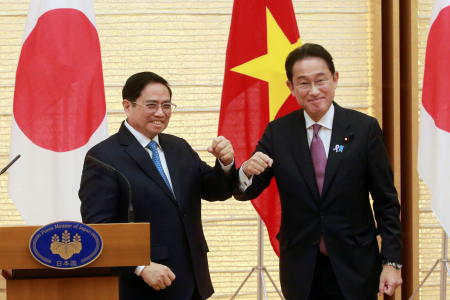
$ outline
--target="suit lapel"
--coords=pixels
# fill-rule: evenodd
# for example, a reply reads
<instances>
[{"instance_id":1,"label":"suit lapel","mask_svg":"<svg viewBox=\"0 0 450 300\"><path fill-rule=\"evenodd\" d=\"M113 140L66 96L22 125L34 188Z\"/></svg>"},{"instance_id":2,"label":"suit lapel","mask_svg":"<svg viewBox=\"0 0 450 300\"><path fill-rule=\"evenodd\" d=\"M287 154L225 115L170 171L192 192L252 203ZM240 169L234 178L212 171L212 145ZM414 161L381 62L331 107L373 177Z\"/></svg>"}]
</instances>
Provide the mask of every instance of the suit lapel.
<instances>
[{"instance_id":1,"label":"suit lapel","mask_svg":"<svg viewBox=\"0 0 450 300\"><path fill-rule=\"evenodd\" d=\"M307 136L304 114L303 110L300 110L293 120L294 124L290 126L294 130L290 129L286 131L290 134L287 139L291 144L291 148L293 152L293 156L307 184L315 198L319 199L319 194L315 177L314 172Z\"/></svg>"},{"instance_id":2,"label":"suit lapel","mask_svg":"<svg viewBox=\"0 0 450 300\"><path fill-rule=\"evenodd\" d=\"M119 136L121 145L126 146L125 150L128 154L136 163L147 176L157 183L158 187L162 189L170 198L175 204L177 204L175 199L172 193L166 184L156 168L147 152L128 130L122 122L122 126L119 130Z\"/></svg>"},{"instance_id":3,"label":"suit lapel","mask_svg":"<svg viewBox=\"0 0 450 300\"><path fill-rule=\"evenodd\" d=\"M329 188L333 179L344 156L345 147L347 146L344 142L344 138L349 135L350 124L347 119L345 110L335 103L334 102L335 112L333 122L332 135L331 137L325 174L324 183L322 194L323 197ZM334 148L337 146L343 146L344 148L340 150Z\"/></svg>"}]
</instances>

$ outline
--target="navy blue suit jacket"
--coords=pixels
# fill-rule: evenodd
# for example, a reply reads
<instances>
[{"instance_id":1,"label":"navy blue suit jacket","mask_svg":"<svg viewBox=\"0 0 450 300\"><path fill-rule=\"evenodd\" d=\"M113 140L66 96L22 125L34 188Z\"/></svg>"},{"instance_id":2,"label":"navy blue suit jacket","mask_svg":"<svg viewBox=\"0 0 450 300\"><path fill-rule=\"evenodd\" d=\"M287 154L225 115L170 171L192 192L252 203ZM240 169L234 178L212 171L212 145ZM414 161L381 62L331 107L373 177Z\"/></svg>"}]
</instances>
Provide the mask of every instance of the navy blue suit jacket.
<instances>
[{"instance_id":1,"label":"navy blue suit jacket","mask_svg":"<svg viewBox=\"0 0 450 300\"><path fill-rule=\"evenodd\" d=\"M212 201L228 199L232 194L234 176L234 169L228 174L224 173L218 162L214 168L203 162L185 140L168 134L159 134L159 141L165 155L174 191L175 197L169 189L158 172L148 154L123 124L118 132L89 150L85 159L79 192L82 218L84 223L114 223L127 222L128 201L131 197L134 208L136 222L151 222L151 260L169 267L177 277L170 287L158 292L149 287L142 279L134 274L134 267L122 268L120 272L120 299L168 299L175 300L190 299L195 288L204 300L213 293L208 267L207 256L208 248L203 232L201 218L201 198ZM97 160L114 168L115 172L88 157L93 157Z\"/></svg>"},{"instance_id":2,"label":"navy blue suit jacket","mask_svg":"<svg viewBox=\"0 0 450 300\"><path fill-rule=\"evenodd\" d=\"M283 293L288 300L306 300L311 287L320 237L324 238L332 265L340 287L347 300L359 300L374 296L377 292L382 258L401 263L400 208L387 153L384 146L381 130L375 118L353 110L345 109L334 103L335 111L322 195L318 193L307 137L303 110L298 110L269 124L255 150L268 154L274 160L273 165L260 175L253 178L253 184L243 193L236 189L235 197L241 200L255 199L266 187L274 177L280 194L282 211L280 231L278 237L280 244L280 279ZM381 250L379 250L376 237L380 233L382 240ZM373 214L369 198L369 192L373 199Z\"/></svg>"}]
</instances>

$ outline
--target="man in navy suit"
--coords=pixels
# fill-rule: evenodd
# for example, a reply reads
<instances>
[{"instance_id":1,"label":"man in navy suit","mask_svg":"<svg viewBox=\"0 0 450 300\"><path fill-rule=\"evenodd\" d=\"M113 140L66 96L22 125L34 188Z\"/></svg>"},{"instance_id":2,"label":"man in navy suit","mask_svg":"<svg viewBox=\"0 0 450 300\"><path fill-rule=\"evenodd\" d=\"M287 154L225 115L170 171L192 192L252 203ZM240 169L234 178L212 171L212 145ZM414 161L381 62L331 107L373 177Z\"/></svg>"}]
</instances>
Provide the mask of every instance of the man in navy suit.
<instances>
[{"instance_id":1,"label":"man in navy suit","mask_svg":"<svg viewBox=\"0 0 450 300\"><path fill-rule=\"evenodd\" d=\"M83 223L129 222L130 212L134 211L134 222L151 222L151 261L148 265L123 268L119 270L120 300L152 299L165 300L189 300L206 299L213 293L213 289L208 268L207 256L208 248L203 232L201 218L201 199L212 201L228 199L231 195L234 185L235 171L233 149L230 142L223 137L216 137L208 149L217 159L215 167L211 167L204 163L185 140L171 135L162 133L168 125L175 104L171 103L172 92L166 80L153 72L143 72L132 75L126 82L122 92L123 100L122 104L127 118L122 124L118 132L88 151L84 164L79 193Z\"/></svg>"},{"instance_id":2,"label":"man in navy suit","mask_svg":"<svg viewBox=\"0 0 450 300\"><path fill-rule=\"evenodd\" d=\"M381 130L376 119L356 111L343 108L334 102L334 97L339 75L335 70L331 55L322 46L315 44L305 44L289 53L285 63L288 88L303 108L269 123L251 158L243 163L239 171L239 183L235 193L236 199L245 200L256 198L267 186L274 177L280 194L282 212L280 231L278 237L280 244L280 279L283 292L287 300L375 300L377 292L392 295L401 281L401 244L399 212L400 208L387 153L383 142ZM377 235L381 236L381 249L378 248ZM373 214L369 198L369 192L373 199Z\"/></svg>"}]
</instances>

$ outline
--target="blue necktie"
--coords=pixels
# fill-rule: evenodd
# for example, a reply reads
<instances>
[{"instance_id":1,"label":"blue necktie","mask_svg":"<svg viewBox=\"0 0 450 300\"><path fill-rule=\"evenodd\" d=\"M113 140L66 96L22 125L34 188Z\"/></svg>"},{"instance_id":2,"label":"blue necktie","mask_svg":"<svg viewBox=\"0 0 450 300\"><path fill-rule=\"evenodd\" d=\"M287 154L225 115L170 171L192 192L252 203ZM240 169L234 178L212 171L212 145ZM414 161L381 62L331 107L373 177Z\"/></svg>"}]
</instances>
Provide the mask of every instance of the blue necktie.
<instances>
[{"instance_id":1,"label":"blue necktie","mask_svg":"<svg viewBox=\"0 0 450 300\"><path fill-rule=\"evenodd\" d=\"M146 146L151 150L152 154L152 159L155 166L158 171L166 184L168 187L172 192L173 194L173 191L168 179L164 171L162 166L157 148L157 143L154 141L152 141Z\"/></svg>"}]
</instances>

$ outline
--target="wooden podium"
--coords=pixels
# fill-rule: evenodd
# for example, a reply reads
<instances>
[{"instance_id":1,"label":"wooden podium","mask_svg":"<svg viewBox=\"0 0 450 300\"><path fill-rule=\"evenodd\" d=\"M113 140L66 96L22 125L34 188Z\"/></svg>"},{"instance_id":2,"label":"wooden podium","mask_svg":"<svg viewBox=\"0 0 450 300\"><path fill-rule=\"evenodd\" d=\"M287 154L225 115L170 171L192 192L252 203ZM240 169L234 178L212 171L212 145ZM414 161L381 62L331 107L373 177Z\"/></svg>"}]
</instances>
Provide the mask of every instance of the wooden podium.
<instances>
[{"instance_id":1,"label":"wooden podium","mask_svg":"<svg viewBox=\"0 0 450 300\"><path fill-rule=\"evenodd\" d=\"M103 240L103 250L100 256L94 262L80 269L66 270L51 269L37 262L32 256L29 250L29 240L33 234L40 226L0 226L0 267L2 274L6 279L6 290L7 300L99 300L118 300L119 296L118 285L118 277L112 273L111 267L146 265L150 262L150 223L125 223L123 224L95 224L89 225L100 234Z\"/></svg>"}]
</instances>

